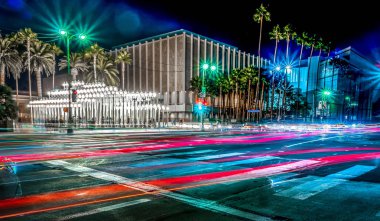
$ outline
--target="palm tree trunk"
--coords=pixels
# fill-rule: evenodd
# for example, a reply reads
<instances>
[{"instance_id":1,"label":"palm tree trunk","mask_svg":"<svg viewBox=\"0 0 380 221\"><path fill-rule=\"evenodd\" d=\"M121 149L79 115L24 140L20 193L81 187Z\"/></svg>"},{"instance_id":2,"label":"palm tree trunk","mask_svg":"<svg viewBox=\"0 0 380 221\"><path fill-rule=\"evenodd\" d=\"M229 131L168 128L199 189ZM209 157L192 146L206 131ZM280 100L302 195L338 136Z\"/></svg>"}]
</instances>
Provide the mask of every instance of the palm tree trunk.
<instances>
[{"instance_id":1,"label":"palm tree trunk","mask_svg":"<svg viewBox=\"0 0 380 221\"><path fill-rule=\"evenodd\" d=\"M271 113L270 111L271 117L271 121L273 120L273 116L274 100L275 89L274 78L274 74L273 72L272 79L272 90L271 97L272 95L271 100Z\"/></svg>"},{"instance_id":2,"label":"palm tree trunk","mask_svg":"<svg viewBox=\"0 0 380 221\"><path fill-rule=\"evenodd\" d=\"M94 55L93 58L93 62L94 76L94 81L97 82L97 78L96 67L96 55Z\"/></svg>"},{"instance_id":3,"label":"palm tree trunk","mask_svg":"<svg viewBox=\"0 0 380 221\"><path fill-rule=\"evenodd\" d=\"M123 91L125 89L124 85L125 87L125 63L123 62L121 63L122 67L122 87Z\"/></svg>"},{"instance_id":4,"label":"palm tree trunk","mask_svg":"<svg viewBox=\"0 0 380 221\"><path fill-rule=\"evenodd\" d=\"M248 86L248 95L247 99L246 106L247 112L248 110L250 107L250 98L251 84L251 79L249 79ZM249 120L248 118L249 116L248 111L246 117L247 122Z\"/></svg>"},{"instance_id":5,"label":"palm tree trunk","mask_svg":"<svg viewBox=\"0 0 380 221\"><path fill-rule=\"evenodd\" d=\"M289 52L289 45L290 41L289 36L287 36L287 40L286 53L286 62L288 62Z\"/></svg>"},{"instance_id":6,"label":"palm tree trunk","mask_svg":"<svg viewBox=\"0 0 380 221\"><path fill-rule=\"evenodd\" d=\"M275 49L274 53L273 62L275 65L277 53L278 45L279 40L278 40L276 36L275 45Z\"/></svg>"},{"instance_id":7,"label":"palm tree trunk","mask_svg":"<svg viewBox=\"0 0 380 221\"><path fill-rule=\"evenodd\" d=\"M3 65L1 66L0 79L0 85L5 85L5 65Z\"/></svg>"},{"instance_id":8,"label":"palm tree trunk","mask_svg":"<svg viewBox=\"0 0 380 221\"><path fill-rule=\"evenodd\" d=\"M27 41L27 45L28 61L28 72L29 88L29 100L31 100L32 93L31 84L31 69L30 58L31 60L30 56L31 58L30 49L30 39L28 36Z\"/></svg>"},{"instance_id":9,"label":"palm tree trunk","mask_svg":"<svg viewBox=\"0 0 380 221\"><path fill-rule=\"evenodd\" d=\"M56 58L55 54L53 58L54 66L52 76L52 88L54 91L55 81L55 74L56 68L55 70L56 65L55 67L56 63Z\"/></svg>"},{"instance_id":10,"label":"palm tree trunk","mask_svg":"<svg viewBox=\"0 0 380 221\"><path fill-rule=\"evenodd\" d=\"M260 98L261 102L260 104L261 104L260 112L259 114L260 116L260 120L262 117L263 109L264 99L263 101L264 95L264 86L265 86L263 82L262 86L261 95L261 100Z\"/></svg>"},{"instance_id":11,"label":"palm tree trunk","mask_svg":"<svg viewBox=\"0 0 380 221\"><path fill-rule=\"evenodd\" d=\"M259 37L258 54L258 79L262 78L261 77L261 45L262 31L263 19L263 15L260 19L260 30ZM255 109L256 109L258 102L258 97L260 82L259 80L256 87L255 96Z\"/></svg>"},{"instance_id":12,"label":"palm tree trunk","mask_svg":"<svg viewBox=\"0 0 380 221\"><path fill-rule=\"evenodd\" d=\"M314 48L314 45L312 45L311 50L310 57L312 57Z\"/></svg>"},{"instance_id":13,"label":"palm tree trunk","mask_svg":"<svg viewBox=\"0 0 380 221\"><path fill-rule=\"evenodd\" d=\"M16 101L17 107L19 105L18 94L19 89L18 88L19 84L18 86L18 78L16 75Z\"/></svg>"},{"instance_id":14,"label":"palm tree trunk","mask_svg":"<svg viewBox=\"0 0 380 221\"><path fill-rule=\"evenodd\" d=\"M298 77L297 83L298 85L297 96L297 100L296 115L300 114L299 113L299 109L300 95L300 68L303 50L304 45L302 42L301 47L299 59Z\"/></svg>"},{"instance_id":15,"label":"palm tree trunk","mask_svg":"<svg viewBox=\"0 0 380 221\"><path fill-rule=\"evenodd\" d=\"M222 93L222 88L220 85L219 90L219 97L218 101L219 111L219 120L221 120L222 107L221 103L222 105L222 96L223 98Z\"/></svg>"},{"instance_id":16,"label":"palm tree trunk","mask_svg":"<svg viewBox=\"0 0 380 221\"><path fill-rule=\"evenodd\" d=\"M37 86L37 93L38 97L42 97L42 88L41 79L42 81L41 76L41 68L38 68L37 73L36 71Z\"/></svg>"}]
</instances>

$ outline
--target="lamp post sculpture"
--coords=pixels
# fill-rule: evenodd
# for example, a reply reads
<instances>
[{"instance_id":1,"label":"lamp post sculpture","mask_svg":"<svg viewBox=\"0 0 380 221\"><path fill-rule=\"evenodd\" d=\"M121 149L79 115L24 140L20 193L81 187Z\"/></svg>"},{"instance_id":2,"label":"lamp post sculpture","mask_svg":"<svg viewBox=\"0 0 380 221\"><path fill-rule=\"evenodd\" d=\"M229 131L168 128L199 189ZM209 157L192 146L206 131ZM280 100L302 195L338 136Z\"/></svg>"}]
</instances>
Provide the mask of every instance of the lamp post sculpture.
<instances>
[{"instance_id":1,"label":"lamp post sculpture","mask_svg":"<svg viewBox=\"0 0 380 221\"><path fill-rule=\"evenodd\" d=\"M66 42L67 58L67 66L69 79L68 80L69 83L68 88L68 101L69 105L68 110L68 127L67 132L68 134L72 134L73 133L72 122L73 124L72 114L71 101L72 93L71 95L72 83L72 77L70 63L70 40L74 39L75 37L79 39L80 40L85 40L86 38L87 37L83 34L75 35L71 34L64 30L60 30L60 34L65 37Z\"/></svg>"},{"instance_id":2,"label":"lamp post sculpture","mask_svg":"<svg viewBox=\"0 0 380 221\"><path fill-rule=\"evenodd\" d=\"M202 66L202 83L200 97L202 101L202 106L204 106L205 102L206 94L205 77L207 70L210 70L211 72L215 72L217 69L215 65L211 65L211 67L208 63L204 63ZM201 131L204 131L204 117L205 109L204 107L200 109L201 123Z\"/></svg>"}]
</instances>

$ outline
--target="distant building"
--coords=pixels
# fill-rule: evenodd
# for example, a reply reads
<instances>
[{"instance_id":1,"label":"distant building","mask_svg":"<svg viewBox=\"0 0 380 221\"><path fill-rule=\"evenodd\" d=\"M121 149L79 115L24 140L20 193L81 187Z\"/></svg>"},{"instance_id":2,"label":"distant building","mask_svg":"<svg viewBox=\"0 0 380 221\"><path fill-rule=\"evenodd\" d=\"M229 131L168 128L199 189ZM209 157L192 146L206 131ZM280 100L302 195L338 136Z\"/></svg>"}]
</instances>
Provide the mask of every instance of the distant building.
<instances>
[{"instance_id":1,"label":"distant building","mask_svg":"<svg viewBox=\"0 0 380 221\"><path fill-rule=\"evenodd\" d=\"M301 93L306 99L307 104L311 107L307 120L318 122L326 120L342 122L349 121L367 121L372 120L373 93L374 87L369 82L369 78L374 69L375 65L373 61L365 57L351 47L349 47L335 53L334 58L328 58L315 56L306 60L302 60L300 68L297 66L292 68L291 74L288 75L288 79L295 88L299 88Z\"/></svg>"}]
</instances>

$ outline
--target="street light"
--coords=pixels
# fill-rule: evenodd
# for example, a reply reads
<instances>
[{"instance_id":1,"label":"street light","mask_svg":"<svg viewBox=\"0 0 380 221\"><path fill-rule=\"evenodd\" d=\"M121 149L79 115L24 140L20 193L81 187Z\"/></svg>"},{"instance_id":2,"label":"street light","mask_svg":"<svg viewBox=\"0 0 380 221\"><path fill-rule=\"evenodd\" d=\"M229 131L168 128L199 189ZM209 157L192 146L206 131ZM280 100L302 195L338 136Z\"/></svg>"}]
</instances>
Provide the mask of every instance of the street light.
<instances>
[{"instance_id":1,"label":"street light","mask_svg":"<svg viewBox=\"0 0 380 221\"><path fill-rule=\"evenodd\" d=\"M68 87L69 95L68 93L69 104L68 113L69 111L68 126L67 133L70 134L74 133L73 132L72 124L73 122L72 116L71 101L71 93L72 79L70 63L70 40L74 39L75 37L81 40L85 40L87 35L81 34L74 35L69 33L65 30L60 30L60 34L65 37L67 50L67 66L69 78L68 80L69 84Z\"/></svg>"},{"instance_id":2,"label":"street light","mask_svg":"<svg viewBox=\"0 0 380 221\"><path fill-rule=\"evenodd\" d=\"M215 65L211 65L211 67L208 63L204 63L202 66L202 85L201 90L200 97L202 100L202 105L203 105L205 100L206 94L205 79L206 71L210 69L212 73L213 71L214 73L217 69L217 67ZM201 122L201 131L204 131L204 112L205 112L204 108L200 108Z\"/></svg>"}]
</instances>

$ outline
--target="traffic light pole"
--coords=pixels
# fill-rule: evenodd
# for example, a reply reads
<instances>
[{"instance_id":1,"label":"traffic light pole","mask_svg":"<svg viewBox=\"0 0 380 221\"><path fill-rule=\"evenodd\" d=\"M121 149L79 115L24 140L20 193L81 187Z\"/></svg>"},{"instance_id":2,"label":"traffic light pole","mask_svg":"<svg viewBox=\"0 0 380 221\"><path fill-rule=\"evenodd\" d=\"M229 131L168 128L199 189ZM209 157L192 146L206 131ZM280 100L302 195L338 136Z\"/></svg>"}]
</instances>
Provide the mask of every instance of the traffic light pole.
<instances>
[{"instance_id":1,"label":"traffic light pole","mask_svg":"<svg viewBox=\"0 0 380 221\"><path fill-rule=\"evenodd\" d=\"M206 87L204 86L205 76L205 71L203 68L202 79L202 86L201 91L202 105L204 105L205 98L206 94ZM201 131L202 131L206 130L204 128L204 115L205 111L203 107L201 113Z\"/></svg>"}]
</instances>

